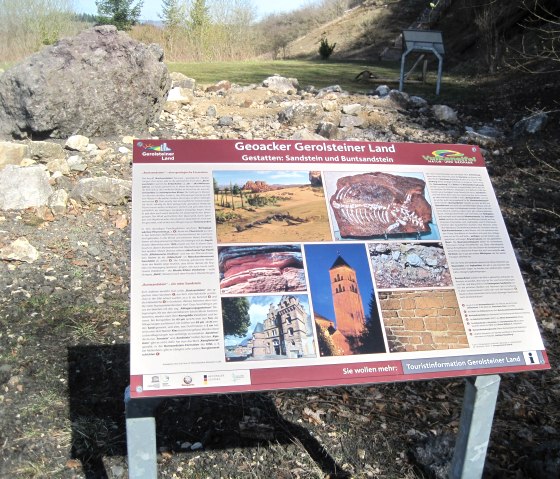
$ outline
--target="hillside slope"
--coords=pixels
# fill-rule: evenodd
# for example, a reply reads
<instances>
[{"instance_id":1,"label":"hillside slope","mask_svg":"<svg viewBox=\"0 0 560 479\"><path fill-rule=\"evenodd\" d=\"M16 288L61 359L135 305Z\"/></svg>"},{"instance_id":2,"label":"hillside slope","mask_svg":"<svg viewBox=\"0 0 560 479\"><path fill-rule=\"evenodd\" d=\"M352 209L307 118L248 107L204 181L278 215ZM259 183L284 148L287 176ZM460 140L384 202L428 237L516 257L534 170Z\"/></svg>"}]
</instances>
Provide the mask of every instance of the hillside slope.
<instances>
[{"instance_id":1,"label":"hillside slope","mask_svg":"<svg viewBox=\"0 0 560 479\"><path fill-rule=\"evenodd\" d=\"M560 19L560 2L556 0L539 0L533 4L500 0L479 6L474 0L441 0L435 3L439 7L430 11L427 0L365 0L357 6L346 11L339 17L327 23L317 26L289 44L285 54L287 58L319 59L318 49L321 39L326 38L329 44L337 44L331 59L338 61L357 60L372 62L380 60L381 53L388 47L394 47L390 55L384 55L383 59L400 60L400 43L396 42L403 29L415 28L419 21L433 30L442 30L445 48L445 62L447 69L459 66L461 71L475 73L495 73L507 66L516 66L537 63L548 63L547 72L552 61L553 71L560 60L558 52L558 38L555 27ZM543 71L542 64L537 67L532 70Z\"/></svg>"},{"instance_id":2,"label":"hillside slope","mask_svg":"<svg viewBox=\"0 0 560 479\"><path fill-rule=\"evenodd\" d=\"M290 43L287 52L287 58L319 58L318 51L319 43L322 37L326 37L330 44L337 43L331 59L360 60L377 60L384 48L394 42L395 38L417 18L426 7L426 2L422 0L397 0L383 2L369 0L356 7L346 11L342 16L326 24L318 26L303 36Z\"/></svg>"}]
</instances>

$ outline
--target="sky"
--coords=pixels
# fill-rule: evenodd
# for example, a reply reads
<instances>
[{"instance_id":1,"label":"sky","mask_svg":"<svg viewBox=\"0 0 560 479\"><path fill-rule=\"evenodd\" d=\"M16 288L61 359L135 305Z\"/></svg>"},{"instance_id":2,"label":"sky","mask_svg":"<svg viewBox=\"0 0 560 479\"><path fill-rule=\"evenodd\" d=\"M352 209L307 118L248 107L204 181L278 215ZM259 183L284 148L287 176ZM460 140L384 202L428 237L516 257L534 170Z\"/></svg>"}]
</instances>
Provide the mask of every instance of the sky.
<instances>
[{"instance_id":1,"label":"sky","mask_svg":"<svg viewBox=\"0 0 560 479\"><path fill-rule=\"evenodd\" d=\"M268 14L292 11L305 4L309 4L309 0L283 0L280 2L269 0L253 0L253 4L256 8L258 17L260 18ZM141 20L160 20L159 15L161 11L161 0L144 0L144 3L141 16ZM74 0L76 11L82 13L97 14L97 8L94 0Z\"/></svg>"},{"instance_id":2,"label":"sky","mask_svg":"<svg viewBox=\"0 0 560 479\"><path fill-rule=\"evenodd\" d=\"M241 171L214 171L213 175L217 182L219 187L223 187L236 184L241 187L249 181L265 181L269 185L305 185L309 184L309 172L291 171L287 170L283 171Z\"/></svg>"}]
</instances>

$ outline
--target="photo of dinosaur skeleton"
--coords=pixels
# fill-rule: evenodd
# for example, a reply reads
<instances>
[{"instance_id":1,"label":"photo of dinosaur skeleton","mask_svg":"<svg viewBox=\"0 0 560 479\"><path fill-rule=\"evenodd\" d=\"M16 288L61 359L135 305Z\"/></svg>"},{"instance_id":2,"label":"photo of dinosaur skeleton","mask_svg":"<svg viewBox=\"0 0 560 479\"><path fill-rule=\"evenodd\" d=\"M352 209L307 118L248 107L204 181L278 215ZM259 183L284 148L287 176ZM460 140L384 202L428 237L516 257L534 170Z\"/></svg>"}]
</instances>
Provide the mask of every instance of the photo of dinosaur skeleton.
<instances>
[{"instance_id":1,"label":"photo of dinosaur skeleton","mask_svg":"<svg viewBox=\"0 0 560 479\"><path fill-rule=\"evenodd\" d=\"M357 238L406 234L419 234L431 232L429 224L432 220L432 209L425 197L425 181L415 177L395 175L379 172L340 177L336 183L336 192L330 197L330 203L342 238Z\"/></svg>"}]
</instances>

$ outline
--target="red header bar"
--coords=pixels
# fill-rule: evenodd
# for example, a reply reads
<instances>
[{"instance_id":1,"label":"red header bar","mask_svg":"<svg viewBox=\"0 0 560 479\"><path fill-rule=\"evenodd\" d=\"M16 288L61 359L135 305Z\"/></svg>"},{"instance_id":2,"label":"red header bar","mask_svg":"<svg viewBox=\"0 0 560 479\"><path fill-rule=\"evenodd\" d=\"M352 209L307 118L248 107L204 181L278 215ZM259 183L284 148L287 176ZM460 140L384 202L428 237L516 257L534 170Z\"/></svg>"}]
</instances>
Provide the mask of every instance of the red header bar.
<instances>
[{"instance_id":1,"label":"red header bar","mask_svg":"<svg viewBox=\"0 0 560 479\"><path fill-rule=\"evenodd\" d=\"M376 164L407 165L462 166L485 167L479 147L471 145L447 144L392 143L382 142L271 140L134 140L133 163L210 163L281 164L286 165L298 163L353 164L371 165Z\"/></svg>"}]
</instances>

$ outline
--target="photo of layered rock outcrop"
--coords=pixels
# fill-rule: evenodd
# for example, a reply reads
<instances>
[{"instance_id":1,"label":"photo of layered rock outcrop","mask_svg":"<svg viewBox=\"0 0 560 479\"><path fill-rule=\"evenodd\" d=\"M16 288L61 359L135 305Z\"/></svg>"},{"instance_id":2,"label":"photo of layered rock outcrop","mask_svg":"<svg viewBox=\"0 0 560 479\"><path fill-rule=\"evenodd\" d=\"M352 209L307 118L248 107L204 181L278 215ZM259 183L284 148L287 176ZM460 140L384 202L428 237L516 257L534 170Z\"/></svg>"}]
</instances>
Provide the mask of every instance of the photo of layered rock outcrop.
<instances>
[{"instance_id":1,"label":"photo of layered rock outcrop","mask_svg":"<svg viewBox=\"0 0 560 479\"><path fill-rule=\"evenodd\" d=\"M367 245L376 283L379 289L430 287L447 287L452 286L452 279L444 249L442 243L407 243L396 242L392 243L372 243Z\"/></svg>"},{"instance_id":2,"label":"photo of layered rock outcrop","mask_svg":"<svg viewBox=\"0 0 560 479\"><path fill-rule=\"evenodd\" d=\"M218 253L220 276L220 286L222 294L268 293L306 291L306 285L301 248L299 245L268 245L256 246L226 246L218 248Z\"/></svg>"},{"instance_id":3,"label":"photo of layered rock outcrop","mask_svg":"<svg viewBox=\"0 0 560 479\"><path fill-rule=\"evenodd\" d=\"M328 241L332 240L324 192L321 183L320 173L313 171L214 171L214 197L217 237L219 243L265 243L319 241Z\"/></svg>"},{"instance_id":4,"label":"photo of layered rock outcrop","mask_svg":"<svg viewBox=\"0 0 560 479\"><path fill-rule=\"evenodd\" d=\"M329 173L325 173L325 182L327 189L330 207L335 224L335 239L362 239L382 237L394 237L416 239L439 239L439 233L436 227L423 175L419 173L410 173L397 175L381 172L369 172L360 174L348 173Z\"/></svg>"}]
</instances>

